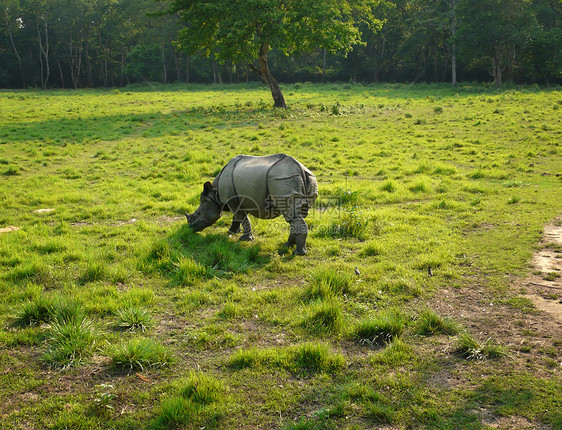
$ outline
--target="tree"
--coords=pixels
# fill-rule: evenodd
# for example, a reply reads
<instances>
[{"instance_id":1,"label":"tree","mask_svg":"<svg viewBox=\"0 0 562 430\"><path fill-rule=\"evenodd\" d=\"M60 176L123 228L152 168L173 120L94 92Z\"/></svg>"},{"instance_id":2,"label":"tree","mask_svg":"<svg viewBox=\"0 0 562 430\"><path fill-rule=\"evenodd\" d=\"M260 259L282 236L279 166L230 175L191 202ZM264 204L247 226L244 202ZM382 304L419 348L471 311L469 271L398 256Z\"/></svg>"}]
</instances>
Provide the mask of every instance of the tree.
<instances>
[{"instance_id":1,"label":"tree","mask_svg":"<svg viewBox=\"0 0 562 430\"><path fill-rule=\"evenodd\" d=\"M25 77L23 72L22 57L15 41L15 34L22 28L21 17L21 7L18 1L12 1L0 0L0 13L2 13L2 21L0 21L0 28L4 27L4 30L8 37L13 52L17 60L20 77L23 87L26 87Z\"/></svg>"},{"instance_id":2,"label":"tree","mask_svg":"<svg viewBox=\"0 0 562 430\"><path fill-rule=\"evenodd\" d=\"M455 39L464 49L463 54L471 57L472 61L485 60L491 63L491 74L497 88L501 88L503 72L514 65L517 57L529 42L531 33L536 21L530 9L530 4L528 0L458 0L458 24Z\"/></svg>"},{"instance_id":3,"label":"tree","mask_svg":"<svg viewBox=\"0 0 562 430\"><path fill-rule=\"evenodd\" d=\"M285 108L286 104L278 83L269 70L268 53L271 48L276 48L288 55L309 52L319 49L325 49L329 52L349 52L354 45L361 43L361 35L357 25L364 23L371 25L379 23L372 14L372 8L379 0L302 0L298 1L284 0L171 0L168 11L179 15L185 26L180 32L178 46L189 54L199 53L221 62L245 63L270 87L275 107Z\"/></svg>"}]
</instances>

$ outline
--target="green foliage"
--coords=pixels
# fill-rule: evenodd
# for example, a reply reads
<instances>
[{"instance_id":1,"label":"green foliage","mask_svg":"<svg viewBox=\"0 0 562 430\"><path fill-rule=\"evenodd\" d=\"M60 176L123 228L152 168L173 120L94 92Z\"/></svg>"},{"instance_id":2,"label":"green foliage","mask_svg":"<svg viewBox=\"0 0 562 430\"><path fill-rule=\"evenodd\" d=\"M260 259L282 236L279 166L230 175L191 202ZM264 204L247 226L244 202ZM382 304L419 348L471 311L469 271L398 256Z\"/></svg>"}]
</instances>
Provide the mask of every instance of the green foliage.
<instances>
[{"instance_id":1,"label":"green foliage","mask_svg":"<svg viewBox=\"0 0 562 430\"><path fill-rule=\"evenodd\" d=\"M40 295L32 300L24 303L19 309L14 321L16 325L21 327L37 325L51 321L54 313L54 305L52 300L46 296Z\"/></svg>"},{"instance_id":2,"label":"green foliage","mask_svg":"<svg viewBox=\"0 0 562 430\"><path fill-rule=\"evenodd\" d=\"M197 404L204 405L208 405L221 399L225 390L222 383L218 380L202 373L192 373L182 385L180 392L181 397L185 398Z\"/></svg>"},{"instance_id":3,"label":"green foliage","mask_svg":"<svg viewBox=\"0 0 562 430\"><path fill-rule=\"evenodd\" d=\"M371 26L377 27L381 23L372 15L370 1L351 2L326 1L320 4L308 1L298 2L282 8L274 2L265 3L258 9L250 0L229 4L222 2L192 2L172 1L170 10L181 15L183 21L190 23L180 33L181 48L192 54L202 51L207 56L212 54L223 60L231 60L235 62L251 62L256 59L262 43L266 42L287 54L309 52L320 47L325 48L332 52L340 51L347 52L360 41L359 23L364 22Z\"/></svg>"},{"instance_id":4,"label":"green foliage","mask_svg":"<svg viewBox=\"0 0 562 430\"><path fill-rule=\"evenodd\" d=\"M371 361L371 363L388 366L395 366L404 364L414 356L413 349L400 338L394 338L388 345L388 346L374 356Z\"/></svg>"}]
</instances>

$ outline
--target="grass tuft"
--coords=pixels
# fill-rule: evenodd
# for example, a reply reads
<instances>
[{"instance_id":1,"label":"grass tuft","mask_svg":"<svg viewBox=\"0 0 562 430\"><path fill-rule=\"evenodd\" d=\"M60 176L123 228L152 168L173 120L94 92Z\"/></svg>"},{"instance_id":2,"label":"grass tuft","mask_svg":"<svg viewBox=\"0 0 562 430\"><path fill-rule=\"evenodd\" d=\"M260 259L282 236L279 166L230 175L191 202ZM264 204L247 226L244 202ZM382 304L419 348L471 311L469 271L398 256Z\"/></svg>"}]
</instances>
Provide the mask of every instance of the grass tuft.
<instances>
[{"instance_id":1,"label":"grass tuft","mask_svg":"<svg viewBox=\"0 0 562 430\"><path fill-rule=\"evenodd\" d=\"M327 299L343 295L351 294L352 290L351 291L352 280L351 276L333 267L323 267L315 270L312 274L312 278L304 293L304 297L309 300Z\"/></svg>"},{"instance_id":2,"label":"grass tuft","mask_svg":"<svg viewBox=\"0 0 562 430\"><path fill-rule=\"evenodd\" d=\"M322 237L328 237L345 239L349 239L353 238L361 240L367 239L369 235L370 220L356 207L349 209L344 209L335 220L334 220L327 226L322 226L318 231L317 236Z\"/></svg>"},{"instance_id":3,"label":"grass tuft","mask_svg":"<svg viewBox=\"0 0 562 430\"><path fill-rule=\"evenodd\" d=\"M152 320L151 314L145 307L136 305L131 305L115 311L118 319L118 327L132 331L139 330L144 331L151 326Z\"/></svg>"},{"instance_id":4,"label":"grass tuft","mask_svg":"<svg viewBox=\"0 0 562 430\"><path fill-rule=\"evenodd\" d=\"M422 311L416 325L416 333L420 335L427 336L438 334L454 335L458 333L459 329L457 324L453 321L447 318L442 317L432 310L428 309L423 311Z\"/></svg>"},{"instance_id":5,"label":"grass tuft","mask_svg":"<svg viewBox=\"0 0 562 430\"><path fill-rule=\"evenodd\" d=\"M106 270L104 265L100 263L96 262L89 262L84 272L79 279L82 284L103 280L106 276Z\"/></svg>"},{"instance_id":6,"label":"grass tuft","mask_svg":"<svg viewBox=\"0 0 562 430\"><path fill-rule=\"evenodd\" d=\"M151 339L141 338L136 338L123 343L118 346L114 346L110 352L113 366L119 368L130 370L142 370L153 367L165 367L170 365L172 361L172 356L168 349L158 342Z\"/></svg>"},{"instance_id":7,"label":"grass tuft","mask_svg":"<svg viewBox=\"0 0 562 430\"><path fill-rule=\"evenodd\" d=\"M333 373L342 369L345 365L345 358L340 354L332 353L329 346L325 343L315 342L307 342L294 348L291 355L297 368L310 372L326 372Z\"/></svg>"},{"instance_id":8,"label":"grass tuft","mask_svg":"<svg viewBox=\"0 0 562 430\"><path fill-rule=\"evenodd\" d=\"M407 317L398 310L387 310L380 312L372 318L366 319L357 324L352 333L353 337L358 340L360 344L376 345L380 345L388 343L397 337L401 336L405 329L408 321Z\"/></svg>"},{"instance_id":9,"label":"grass tuft","mask_svg":"<svg viewBox=\"0 0 562 430\"><path fill-rule=\"evenodd\" d=\"M222 397L224 395L225 389L222 383L217 379L201 373L192 372L184 383L179 393L182 397L196 404L203 405L207 405L219 401Z\"/></svg>"},{"instance_id":10,"label":"grass tuft","mask_svg":"<svg viewBox=\"0 0 562 430\"><path fill-rule=\"evenodd\" d=\"M228 366L234 370L263 367L272 368L281 368L298 373L304 371L308 373L326 372L330 373L334 373L339 371L345 367L345 359L341 354L333 353L330 348L326 343L314 342L308 342L292 347L287 348L251 349L240 349L233 354L228 361Z\"/></svg>"},{"instance_id":11,"label":"grass tuft","mask_svg":"<svg viewBox=\"0 0 562 430\"><path fill-rule=\"evenodd\" d=\"M343 320L341 306L334 300L327 301L318 301L311 304L305 311L306 315L301 325L313 333L338 333L343 326Z\"/></svg>"},{"instance_id":12,"label":"grass tuft","mask_svg":"<svg viewBox=\"0 0 562 430\"><path fill-rule=\"evenodd\" d=\"M454 352L458 355L469 360L480 360L501 358L507 356L507 352L505 348L499 345L496 345L492 343L490 338L482 343L478 341L467 332L463 332L458 335L457 343L457 347Z\"/></svg>"},{"instance_id":13,"label":"grass tuft","mask_svg":"<svg viewBox=\"0 0 562 430\"><path fill-rule=\"evenodd\" d=\"M207 268L204 266L196 262L191 258L182 258L176 265L177 268L174 275L175 283L178 285L186 286L190 286L194 285L201 280L207 278Z\"/></svg>"},{"instance_id":14,"label":"grass tuft","mask_svg":"<svg viewBox=\"0 0 562 430\"><path fill-rule=\"evenodd\" d=\"M51 299L43 295L39 295L39 296L29 301L24 303L17 313L14 323L16 326L23 327L34 326L51 321L54 309L53 308L54 305Z\"/></svg>"},{"instance_id":15,"label":"grass tuft","mask_svg":"<svg viewBox=\"0 0 562 430\"><path fill-rule=\"evenodd\" d=\"M42 358L45 363L52 367L62 369L82 364L92 355L95 342L97 337L92 324L87 318L81 319L74 319L63 322L57 322L53 323L47 334L46 339L48 347Z\"/></svg>"}]
</instances>

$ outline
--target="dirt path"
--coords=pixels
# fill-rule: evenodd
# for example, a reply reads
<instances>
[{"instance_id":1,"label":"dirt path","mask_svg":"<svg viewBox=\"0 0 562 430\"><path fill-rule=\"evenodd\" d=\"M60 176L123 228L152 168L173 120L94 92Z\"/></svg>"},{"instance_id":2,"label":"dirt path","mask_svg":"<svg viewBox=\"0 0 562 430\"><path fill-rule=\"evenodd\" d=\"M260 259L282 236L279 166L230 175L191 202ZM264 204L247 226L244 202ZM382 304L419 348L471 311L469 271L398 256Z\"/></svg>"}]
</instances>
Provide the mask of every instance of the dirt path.
<instances>
[{"instance_id":1,"label":"dirt path","mask_svg":"<svg viewBox=\"0 0 562 430\"><path fill-rule=\"evenodd\" d=\"M562 325L562 217L545 227L543 238L540 244L540 249L534 256L532 261L533 267L532 272L527 278L522 281L522 286L527 292L524 296L533 302L536 308L549 314L552 319L554 324Z\"/></svg>"}]
</instances>

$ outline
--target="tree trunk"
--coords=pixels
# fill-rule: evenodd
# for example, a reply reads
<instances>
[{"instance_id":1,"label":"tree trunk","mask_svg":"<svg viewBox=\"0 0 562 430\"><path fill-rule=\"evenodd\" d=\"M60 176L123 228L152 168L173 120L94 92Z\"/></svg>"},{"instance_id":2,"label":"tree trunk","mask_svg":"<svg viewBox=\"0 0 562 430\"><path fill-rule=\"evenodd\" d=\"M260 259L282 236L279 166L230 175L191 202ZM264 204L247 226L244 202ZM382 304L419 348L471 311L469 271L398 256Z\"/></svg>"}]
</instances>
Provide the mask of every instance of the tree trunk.
<instances>
[{"instance_id":1,"label":"tree trunk","mask_svg":"<svg viewBox=\"0 0 562 430\"><path fill-rule=\"evenodd\" d=\"M451 60L452 74L452 85L454 88L457 84L456 55L456 45L453 41L451 56L452 56Z\"/></svg>"},{"instance_id":2,"label":"tree trunk","mask_svg":"<svg viewBox=\"0 0 562 430\"><path fill-rule=\"evenodd\" d=\"M88 41L86 38L85 58L86 56L87 71L88 87L93 88L94 86L92 69L91 60L90 62L89 45Z\"/></svg>"},{"instance_id":3,"label":"tree trunk","mask_svg":"<svg viewBox=\"0 0 562 430\"><path fill-rule=\"evenodd\" d=\"M57 63L59 70L59 72L61 80L61 86L64 90L65 86L64 79L64 75L62 69L60 61L57 58Z\"/></svg>"},{"instance_id":4,"label":"tree trunk","mask_svg":"<svg viewBox=\"0 0 562 430\"><path fill-rule=\"evenodd\" d=\"M71 78L75 89L79 88L80 82L80 78L82 62L82 42L77 47L72 36L70 38L69 51L70 49L70 60Z\"/></svg>"},{"instance_id":5,"label":"tree trunk","mask_svg":"<svg viewBox=\"0 0 562 430\"><path fill-rule=\"evenodd\" d=\"M265 42L261 44L258 60L258 68L251 64L249 66L269 87L271 91L274 102L274 107L283 108L287 108L287 106L277 80L270 73L268 65L268 58L267 56L269 48L269 44Z\"/></svg>"},{"instance_id":6,"label":"tree trunk","mask_svg":"<svg viewBox=\"0 0 562 430\"><path fill-rule=\"evenodd\" d=\"M43 43L40 27L38 21L36 24L38 36L38 41L40 53L41 73L41 86L43 90L47 88L50 72L49 57L49 37L48 26L47 22L44 23L45 43Z\"/></svg>"},{"instance_id":7,"label":"tree trunk","mask_svg":"<svg viewBox=\"0 0 562 430\"><path fill-rule=\"evenodd\" d=\"M495 85L497 89L500 89L502 85L502 76L503 70L501 66L501 59L497 56L492 59L492 77L493 75Z\"/></svg>"},{"instance_id":8,"label":"tree trunk","mask_svg":"<svg viewBox=\"0 0 562 430\"><path fill-rule=\"evenodd\" d=\"M452 84L455 87L457 84L456 56L456 43L454 40L456 33L456 0L452 0L450 6L452 11L451 28L451 33L453 40L451 50Z\"/></svg>"},{"instance_id":9,"label":"tree trunk","mask_svg":"<svg viewBox=\"0 0 562 430\"><path fill-rule=\"evenodd\" d=\"M174 48L173 54L174 52L174 61L176 72L176 81L179 82L181 81L181 73L180 66L176 50Z\"/></svg>"},{"instance_id":10,"label":"tree trunk","mask_svg":"<svg viewBox=\"0 0 562 430\"><path fill-rule=\"evenodd\" d=\"M164 44L161 44L161 52L162 72L162 79L164 84L168 83L167 82L167 66L166 61L165 48Z\"/></svg>"},{"instance_id":11,"label":"tree trunk","mask_svg":"<svg viewBox=\"0 0 562 430\"><path fill-rule=\"evenodd\" d=\"M6 18L6 25L8 34L12 47L17 59L21 82L24 89L26 88L26 83L23 71L22 60L13 38L13 35L11 29L9 29L9 23L7 15Z\"/></svg>"},{"instance_id":12,"label":"tree trunk","mask_svg":"<svg viewBox=\"0 0 562 430\"><path fill-rule=\"evenodd\" d=\"M326 69L327 51L324 47L322 57L323 62L322 63L322 70L323 82L326 82Z\"/></svg>"}]
</instances>

